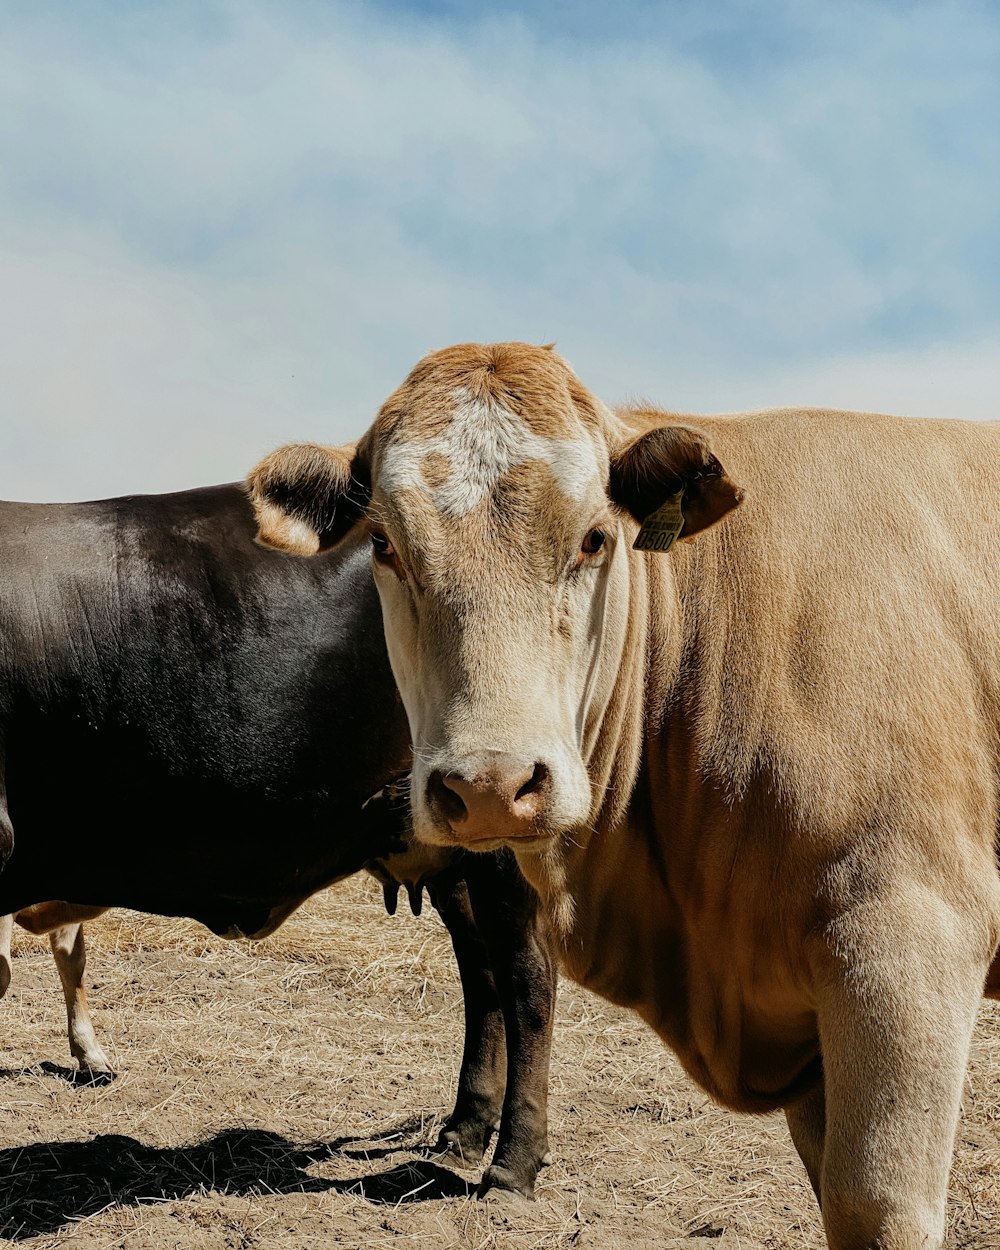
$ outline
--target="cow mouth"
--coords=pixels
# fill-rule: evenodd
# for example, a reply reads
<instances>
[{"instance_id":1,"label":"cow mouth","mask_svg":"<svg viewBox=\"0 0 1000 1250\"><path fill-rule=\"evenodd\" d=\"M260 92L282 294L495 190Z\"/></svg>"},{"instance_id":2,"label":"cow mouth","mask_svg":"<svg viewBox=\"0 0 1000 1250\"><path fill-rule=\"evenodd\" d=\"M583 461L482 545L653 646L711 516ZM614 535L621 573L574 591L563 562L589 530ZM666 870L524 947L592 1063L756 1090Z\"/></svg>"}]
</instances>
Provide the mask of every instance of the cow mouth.
<instances>
[{"instance_id":1,"label":"cow mouth","mask_svg":"<svg viewBox=\"0 0 1000 1250\"><path fill-rule=\"evenodd\" d=\"M552 842L554 835L548 832L534 831L516 834L488 834L472 837L464 836L449 826L451 837L450 845L458 846L473 852L490 851L506 848L517 850L537 849Z\"/></svg>"},{"instance_id":2,"label":"cow mouth","mask_svg":"<svg viewBox=\"0 0 1000 1250\"><path fill-rule=\"evenodd\" d=\"M413 831L416 841L453 851L467 851L471 853L490 852L506 848L513 850L538 850L552 844L557 835L554 831L535 825L520 830L484 828L480 831L471 831L460 823L453 825L450 821L439 819L434 812L425 812L419 815L414 811Z\"/></svg>"}]
</instances>

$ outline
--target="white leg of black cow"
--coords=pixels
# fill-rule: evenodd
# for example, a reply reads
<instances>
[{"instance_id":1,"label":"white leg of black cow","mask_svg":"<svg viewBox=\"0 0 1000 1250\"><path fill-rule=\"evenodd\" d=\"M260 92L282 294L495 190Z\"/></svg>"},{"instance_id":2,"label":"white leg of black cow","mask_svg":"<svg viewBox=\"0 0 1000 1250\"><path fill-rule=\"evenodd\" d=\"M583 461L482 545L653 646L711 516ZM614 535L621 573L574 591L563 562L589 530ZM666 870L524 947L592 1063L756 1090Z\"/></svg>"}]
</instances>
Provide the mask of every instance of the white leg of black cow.
<instances>
[{"instance_id":1,"label":"white leg of black cow","mask_svg":"<svg viewBox=\"0 0 1000 1250\"><path fill-rule=\"evenodd\" d=\"M825 1086L821 1083L797 1102L784 1110L793 1143L805 1167L816 1197L820 1200L820 1183L825 1135Z\"/></svg>"},{"instance_id":2,"label":"white leg of black cow","mask_svg":"<svg viewBox=\"0 0 1000 1250\"><path fill-rule=\"evenodd\" d=\"M86 963L86 953L82 924L68 924L52 930L48 936L62 984L66 1004L70 1051L78 1062L81 1071L113 1075L113 1070L103 1050L97 1041L90 1016L83 980Z\"/></svg>"},{"instance_id":3,"label":"white leg of black cow","mask_svg":"<svg viewBox=\"0 0 1000 1250\"><path fill-rule=\"evenodd\" d=\"M825 1084L825 1132L820 1173L820 1202L830 1250L939 1250L944 1240L948 1180L972 1033L990 955L983 950L986 925L977 932L932 892L915 885L908 899L872 900L831 924L819 964L819 1020Z\"/></svg>"},{"instance_id":4,"label":"white leg of black cow","mask_svg":"<svg viewBox=\"0 0 1000 1250\"><path fill-rule=\"evenodd\" d=\"M11 946L14 916L10 914L0 917L0 998L4 997L12 980Z\"/></svg>"}]
</instances>

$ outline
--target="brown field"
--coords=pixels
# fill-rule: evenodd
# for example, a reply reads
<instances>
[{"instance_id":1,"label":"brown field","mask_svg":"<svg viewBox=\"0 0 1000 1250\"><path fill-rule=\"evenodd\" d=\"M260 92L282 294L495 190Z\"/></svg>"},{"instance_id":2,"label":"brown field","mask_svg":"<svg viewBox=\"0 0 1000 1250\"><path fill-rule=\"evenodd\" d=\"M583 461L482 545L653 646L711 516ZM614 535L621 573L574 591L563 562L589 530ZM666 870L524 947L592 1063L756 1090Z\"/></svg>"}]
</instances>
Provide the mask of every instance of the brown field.
<instances>
[{"instance_id":1,"label":"brown field","mask_svg":"<svg viewBox=\"0 0 1000 1250\"><path fill-rule=\"evenodd\" d=\"M4 1113L0 1158L3 1187L0 1229L7 1245L171 1250L450 1247L489 1250L554 1247L630 1250L676 1246L803 1248L823 1245L818 1213L780 1117L748 1119L717 1110L685 1077L674 1060L638 1022L567 983L562 985L552 1075L551 1132L554 1162L540 1177L537 1203L469 1199L478 1176L435 1162L427 1152L453 1091L460 1056L461 1000L446 933L434 915L385 917L378 887L365 877L319 897L261 945L225 943L195 925L117 912L91 924L88 980L98 1035L121 1075L109 1087L78 1087L71 1078L56 974L44 942L20 933L6 1015L0 1090ZM953 1246L1000 1249L1000 1011L994 1003L981 1011L952 1180L950 1219Z\"/></svg>"}]
</instances>

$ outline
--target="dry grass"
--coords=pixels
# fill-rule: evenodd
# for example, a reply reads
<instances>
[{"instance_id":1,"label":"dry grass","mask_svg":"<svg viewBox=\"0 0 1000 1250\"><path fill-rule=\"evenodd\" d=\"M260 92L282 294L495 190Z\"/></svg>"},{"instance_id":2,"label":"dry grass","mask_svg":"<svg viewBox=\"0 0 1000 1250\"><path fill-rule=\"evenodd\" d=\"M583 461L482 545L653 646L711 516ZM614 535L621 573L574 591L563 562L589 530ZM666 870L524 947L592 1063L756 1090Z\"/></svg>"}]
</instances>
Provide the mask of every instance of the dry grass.
<instances>
[{"instance_id":1,"label":"dry grass","mask_svg":"<svg viewBox=\"0 0 1000 1250\"><path fill-rule=\"evenodd\" d=\"M55 971L42 944L22 934L6 1011L6 1049L3 1056L0 1229L18 1246L183 1250L430 1246L468 1250L696 1245L802 1250L823 1246L817 1211L780 1117L748 1120L718 1111L688 1082L670 1056L639 1023L568 984L562 987L552 1081L552 1166L542 1175L536 1204L468 1200L476 1176L438 1165L427 1153L454 1087L460 1055L460 997L445 931L433 917L386 919L375 883L360 879L315 900L266 943L223 943L196 925L114 913L90 926L92 1000L98 1032L121 1076L106 1088L79 1087L70 1080ZM951 1221L954 1244L966 1250L1000 1247L1000 1010L985 1006L978 1030L952 1186Z\"/></svg>"}]
</instances>

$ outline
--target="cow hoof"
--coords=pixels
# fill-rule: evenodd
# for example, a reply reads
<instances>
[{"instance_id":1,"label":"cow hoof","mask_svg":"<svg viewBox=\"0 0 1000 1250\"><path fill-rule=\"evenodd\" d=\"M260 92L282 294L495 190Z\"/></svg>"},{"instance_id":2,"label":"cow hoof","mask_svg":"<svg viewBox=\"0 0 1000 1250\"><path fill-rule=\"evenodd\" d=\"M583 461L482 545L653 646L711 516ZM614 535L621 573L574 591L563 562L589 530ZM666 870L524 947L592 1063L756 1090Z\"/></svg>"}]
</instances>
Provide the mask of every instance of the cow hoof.
<instances>
[{"instance_id":1,"label":"cow hoof","mask_svg":"<svg viewBox=\"0 0 1000 1250\"><path fill-rule=\"evenodd\" d=\"M73 1056L77 1059L79 1070L76 1083L82 1085L101 1085L108 1084L116 1078L116 1074L103 1050L98 1047L94 1050L82 1053L78 1052Z\"/></svg>"},{"instance_id":2,"label":"cow hoof","mask_svg":"<svg viewBox=\"0 0 1000 1250\"><path fill-rule=\"evenodd\" d=\"M449 1162L461 1168L468 1169L476 1168L481 1164L484 1150L467 1141L463 1141L460 1133L455 1130L445 1130L440 1135L435 1150Z\"/></svg>"},{"instance_id":3,"label":"cow hoof","mask_svg":"<svg viewBox=\"0 0 1000 1250\"><path fill-rule=\"evenodd\" d=\"M108 1085L116 1079L117 1073L109 1068L100 1068L81 1065L75 1076L74 1084L78 1086L101 1086Z\"/></svg>"},{"instance_id":4,"label":"cow hoof","mask_svg":"<svg viewBox=\"0 0 1000 1250\"><path fill-rule=\"evenodd\" d=\"M518 1206L534 1200L534 1180L520 1181L513 1172L501 1166L490 1166L484 1174L477 1192L479 1198Z\"/></svg>"}]
</instances>

